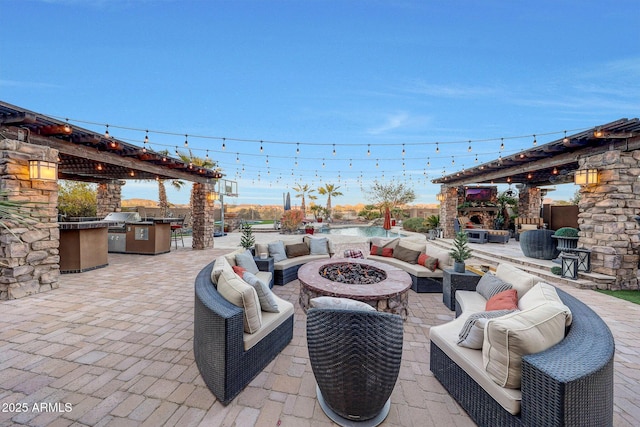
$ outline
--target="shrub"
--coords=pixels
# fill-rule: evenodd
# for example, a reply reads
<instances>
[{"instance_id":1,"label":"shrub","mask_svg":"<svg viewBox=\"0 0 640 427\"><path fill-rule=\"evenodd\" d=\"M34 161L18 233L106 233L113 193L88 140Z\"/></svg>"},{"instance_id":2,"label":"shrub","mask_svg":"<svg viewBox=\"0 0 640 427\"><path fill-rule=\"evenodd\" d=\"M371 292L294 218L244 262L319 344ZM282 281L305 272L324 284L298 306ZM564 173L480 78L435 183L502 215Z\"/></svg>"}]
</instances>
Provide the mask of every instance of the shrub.
<instances>
[{"instance_id":1,"label":"shrub","mask_svg":"<svg viewBox=\"0 0 640 427\"><path fill-rule=\"evenodd\" d=\"M561 275L562 270L560 266L554 266L550 268L551 273L552 273L559 276L560 275Z\"/></svg>"},{"instance_id":2,"label":"shrub","mask_svg":"<svg viewBox=\"0 0 640 427\"><path fill-rule=\"evenodd\" d=\"M403 229L407 230L408 231L418 232L418 229L426 226L424 223L424 219L416 217L412 218L410 218L403 221Z\"/></svg>"},{"instance_id":3,"label":"shrub","mask_svg":"<svg viewBox=\"0 0 640 427\"><path fill-rule=\"evenodd\" d=\"M575 238L579 237L578 234L578 229L571 227L563 227L555 231L554 236L561 237L575 237Z\"/></svg>"},{"instance_id":4,"label":"shrub","mask_svg":"<svg viewBox=\"0 0 640 427\"><path fill-rule=\"evenodd\" d=\"M283 232L288 233L292 233L296 232L298 228L302 223L303 218L303 214L301 210L286 210L282 217L281 224L281 228Z\"/></svg>"}]
</instances>

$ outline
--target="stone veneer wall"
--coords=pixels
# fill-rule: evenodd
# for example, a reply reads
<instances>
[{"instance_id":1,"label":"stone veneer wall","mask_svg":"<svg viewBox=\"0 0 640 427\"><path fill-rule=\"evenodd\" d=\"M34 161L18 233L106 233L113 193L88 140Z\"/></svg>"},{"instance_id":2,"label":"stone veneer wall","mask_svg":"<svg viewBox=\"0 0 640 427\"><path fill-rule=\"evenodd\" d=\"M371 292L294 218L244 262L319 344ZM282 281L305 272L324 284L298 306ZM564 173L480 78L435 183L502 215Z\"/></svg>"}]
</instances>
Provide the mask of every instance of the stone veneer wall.
<instances>
[{"instance_id":1,"label":"stone veneer wall","mask_svg":"<svg viewBox=\"0 0 640 427\"><path fill-rule=\"evenodd\" d=\"M31 158L57 162L58 150L13 140L5 139L0 141L0 189L8 193L8 200L30 202L36 204L28 204L29 216L33 220L31 224L13 223L4 219L11 231L0 227L0 300L14 299L58 288L59 270L59 232L57 217L58 186L57 181L31 181L29 177L28 162Z\"/></svg>"},{"instance_id":2,"label":"stone veneer wall","mask_svg":"<svg viewBox=\"0 0 640 427\"><path fill-rule=\"evenodd\" d=\"M519 192L518 211L518 217L537 218L541 216L541 207L542 201L540 188L536 187L529 187L522 191Z\"/></svg>"},{"instance_id":3,"label":"stone veneer wall","mask_svg":"<svg viewBox=\"0 0 640 427\"><path fill-rule=\"evenodd\" d=\"M119 180L114 180L107 183L99 183L97 191L97 207L96 216L99 218L103 218L108 214L114 212L121 212L121 193L122 187L127 182Z\"/></svg>"},{"instance_id":4,"label":"stone veneer wall","mask_svg":"<svg viewBox=\"0 0 640 427\"><path fill-rule=\"evenodd\" d=\"M209 184L193 183L191 198L192 234L192 249L200 249L213 248L214 244L213 234L214 232L214 200L209 195L214 193L214 184Z\"/></svg>"},{"instance_id":5,"label":"stone veneer wall","mask_svg":"<svg viewBox=\"0 0 640 427\"><path fill-rule=\"evenodd\" d=\"M443 185L441 187L441 193L445 195L445 199L441 202L440 209L440 224L443 229L443 234L444 238L455 238L454 220L457 216L457 209L459 202L456 187L451 187Z\"/></svg>"},{"instance_id":6,"label":"stone veneer wall","mask_svg":"<svg viewBox=\"0 0 640 427\"><path fill-rule=\"evenodd\" d=\"M579 245L592 250L592 271L617 277L611 289L638 289L638 267L640 242L638 225L634 219L640 209L640 150L629 152L613 150L605 153L579 159L580 169L597 168L600 172L600 183L593 186L581 186L580 191L581 199L579 205L580 212L578 220L580 231Z\"/></svg>"}]
</instances>

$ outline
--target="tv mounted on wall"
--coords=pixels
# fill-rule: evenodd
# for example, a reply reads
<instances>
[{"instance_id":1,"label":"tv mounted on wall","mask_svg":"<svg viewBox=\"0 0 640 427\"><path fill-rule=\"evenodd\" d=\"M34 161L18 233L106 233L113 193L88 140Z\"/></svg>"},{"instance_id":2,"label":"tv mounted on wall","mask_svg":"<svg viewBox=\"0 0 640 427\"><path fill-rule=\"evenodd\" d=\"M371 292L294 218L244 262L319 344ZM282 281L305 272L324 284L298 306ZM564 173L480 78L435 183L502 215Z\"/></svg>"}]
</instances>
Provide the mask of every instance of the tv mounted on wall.
<instances>
[{"instance_id":1,"label":"tv mounted on wall","mask_svg":"<svg viewBox=\"0 0 640 427\"><path fill-rule=\"evenodd\" d=\"M465 202L488 202L492 200L492 195L494 188L492 187L471 187L465 189Z\"/></svg>"}]
</instances>

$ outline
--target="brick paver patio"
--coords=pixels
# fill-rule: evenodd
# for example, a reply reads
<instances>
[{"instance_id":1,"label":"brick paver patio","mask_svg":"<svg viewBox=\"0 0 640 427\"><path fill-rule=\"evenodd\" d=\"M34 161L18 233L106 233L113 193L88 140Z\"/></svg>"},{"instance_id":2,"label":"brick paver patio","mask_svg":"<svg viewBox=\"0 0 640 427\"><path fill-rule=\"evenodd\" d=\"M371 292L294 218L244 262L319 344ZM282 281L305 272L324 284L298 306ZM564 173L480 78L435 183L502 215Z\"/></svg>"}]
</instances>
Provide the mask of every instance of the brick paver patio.
<instances>
[{"instance_id":1,"label":"brick paver patio","mask_svg":"<svg viewBox=\"0 0 640 427\"><path fill-rule=\"evenodd\" d=\"M237 246L238 235L216 239L216 249L197 251L180 247L169 254L154 256L109 254L109 267L88 272L61 276L60 289L18 300L0 302L0 425L61 426L199 426L333 426L320 408L315 397L315 382L308 359L305 335L305 316L298 304L298 283L294 282L273 291L296 305L294 338L288 347L228 406L220 405L200 378L192 353L193 317L193 283L196 273L207 263ZM453 319L453 314L442 304L442 294L417 294L411 291L409 313L405 326L403 361L399 380L393 393L391 411L383 426L470 426L474 424L429 372L429 327ZM618 426L640 426L640 306L590 291L561 286L596 310L611 328L616 339L614 424ZM258 235L259 240L282 238L278 235Z\"/></svg>"}]
</instances>

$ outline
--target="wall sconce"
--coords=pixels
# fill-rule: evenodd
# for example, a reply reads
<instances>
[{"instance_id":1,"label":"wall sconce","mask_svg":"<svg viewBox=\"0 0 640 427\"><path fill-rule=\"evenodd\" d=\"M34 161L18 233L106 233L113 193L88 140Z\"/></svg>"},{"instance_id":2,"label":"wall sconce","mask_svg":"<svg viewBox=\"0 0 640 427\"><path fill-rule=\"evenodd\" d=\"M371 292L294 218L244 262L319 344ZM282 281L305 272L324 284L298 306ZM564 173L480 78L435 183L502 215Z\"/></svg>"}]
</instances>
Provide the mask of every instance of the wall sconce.
<instances>
[{"instance_id":1,"label":"wall sconce","mask_svg":"<svg viewBox=\"0 0 640 427\"><path fill-rule=\"evenodd\" d=\"M444 201L445 197L445 195L441 193L438 193L436 196L437 201L441 202Z\"/></svg>"},{"instance_id":2,"label":"wall sconce","mask_svg":"<svg viewBox=\"0 0 640 427\"><path fill-rule=\"evenodd\" d=\"M31 180L49 180L56 181L58 176L57 169L57 163L43 160L29 160L29 176Z\"/></svg>"},{"instance_id":3,"label":"wall sconce","mask_svg":"<svg viewBox=\"0 0 640 427\"><path fill-rule=\"evenodd\" d=\"M599 174L597 169L584 169L575 171L574 180L575 185L594 185L599 183Z\"/></svg>"},{"instance_id":4,"label":"wall sconce","mask_svg":"<svg viewBox=\"0 0 640 427\"><path fill-rule=\"evenodd\" d=\"M206 197L209 202L213 202L217 200L219 200L219 194L215 192L208 192Z\"/></svg>"}]
</instances>

